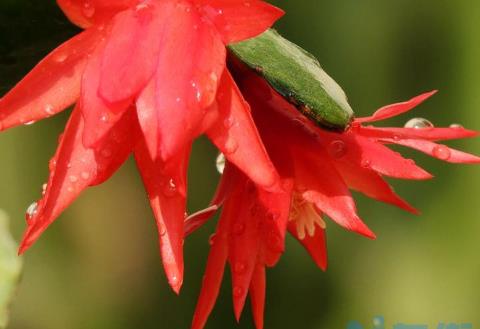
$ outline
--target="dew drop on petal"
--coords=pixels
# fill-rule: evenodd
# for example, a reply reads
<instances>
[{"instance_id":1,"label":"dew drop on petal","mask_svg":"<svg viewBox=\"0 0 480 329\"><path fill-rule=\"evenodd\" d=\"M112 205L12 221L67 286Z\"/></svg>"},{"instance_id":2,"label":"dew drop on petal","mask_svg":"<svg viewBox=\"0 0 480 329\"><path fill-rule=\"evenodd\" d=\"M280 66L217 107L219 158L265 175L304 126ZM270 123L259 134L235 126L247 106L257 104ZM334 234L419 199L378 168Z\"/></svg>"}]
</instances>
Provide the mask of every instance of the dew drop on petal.
<instances>
[{"instance_id":1,"label":"dew drop on petal","mask_svg":"<svg viewBox=\"0 0 480 329\"><path fill-rule=\"evenodd\" d=\"M166 183L163 188L163 194L168 197L174 197L177 191L176 185L173 179L174 178L170 178Z\"/></svg>"},{"instance_id":2,"label":"dew drop on petal","mask_svg":"<svg viewBox=\"0 0 480 329\"><path fill-rule=\"evenodd\" d=\"M42 186L42 195L45 195L46 193L47 185L45 182Z\"/></svg>"},{"instance_id":3,"label":"dew drop on petal","mask_svg":"<svg viewBox=\"0 0 480 329\"><path fill-rule=\"evenodd\" d=\"M165 236L166 232L166 228L164 224L163 223L159 223L159 229L158 227L159 235L161 236Z\"/></svg>"},{"instance_id":4,"label":"dew drop on petal","mask_svg":"<svg viewBox=\"0 0 480 329\"><path fill-rule=\"evenodd\" d=\"M367 159L365 159L361 161L361 165L362 167L367 169L370 168L371 164L371 161Z\"/></svg>"},{"instance_id":5,"label":"dew drop on petal","mask_svg":"<svg viewBox=\"0 0 480 329\"><path fill-rule=\"evenodd\" d=\"M69 55L63 52L59 52L54 55L53 60L58 63L61 63L65 62Z\"/></svg>"},{"instance_id":6,"label":"dew drop on petal","mask_svg":"<svg viewBox=\"0 0 480 329\"><path fill-rule=\"evenodd\" d=\"M78 177L74 175L70 175L69 178L70 182L74 183L78 181Z\"/></svg>"},{"instance_id":7,"label":"dew drop on petal","mask_svg":"<svg viewBox=\"0 0 480 329\"><path fill-rule=\"evenodd\" d=\"M245 272L246 268L246 267L245 263L241 262L236 262L234 265L234 272L237 274L243 274Z\"/></svg>"},{"instance_id":8,"label":"dew drop on petal","mask_svg":"<svg viewBox=\"0 0 480 329\"><path fill-rule=\"evenodd\" d=\"M38 210L38 204L37 202L33 202L33 203L29 205L26 211L26 218L28 222L30 220L37 214Z\"/></svg>"},{"instance_id":9,"label":"dew drop on petal","mask_svg":"<svg viewBox=\"0 0 480 329\"><path fill-rule=\"evenodd\" d=\"M32 121L25 122L24 125L29 126L29 125L33 125L36 121L34 120L30 120Z\"/></svg>"},{"instance_id":10,"label":"dew drop on petal","mask_svg":"<svg viewBox=\"0 0 480 329\"><path fill-rule=\"evenodd\" d=\"M243 288L239 286L235 286L233 289L233 296L237 298L241 297L243 294Z\"/></svg>"},{"instance_id":11,"label":"dew drop on petal","mask_svg":"<svg viewBox=\"0 0 480 329\"><path fill-rule=\"evenodd\" d=\"M464 127L460 124L452 124L448 127L450 128L457 129L463 129Z\"/></svg>"},{"instance_id":12,"label":"dew drop on petal","mask_svg":"<svg viewBox=\"0 0 480 329\"><path fill-rule=\"evenodd\" d=\"M87 0L83 2L83 4L82 11L84 16L88 18L90 18L94 16L96 10L94 5L88 0Z\"/></svg>"},{"instance_id":13,"label":"dew drop on petal","mask_svg":"<svg viewBox=\"0 0 480 329\"><path fill-rule=\"evenodd\" d=\"M433 151L433 155L437 158L441 160L448 160L451 156L451 152L449 148L443 145L438 145L434 147Z\"/></svg>"},{"instance_id":14,"label":"dew drop on petal","mask_svg":"<svg viewBox=\"0 0 480 329\"><path fill-rule=\"evenodd\" d=\"M433 128L434 126L429 120L422 118L413 118L406 123L404 127L407 128L423 129L426 128Z\"/></svg>"},{"instance_id":15,"label":"dew drop on petal","mask_svg":"<svg viewBox=\"0 0 480 329\"><path fill-rule=\"evenodd\" d=\"M344 141L340 140L335 140L330 143L328 149L330 155L334 158L339 159L343 157L347 152L347 147Z\"/></svg>"},{"instance_id":16,"label":"dew drop on petal","mask_svg":"<svg viewBox=\"0 0 480 329\"><path fill-rule=\"evenodd\" d=\"M216 233L212 233L214 234L211 234L208 241L210 246L213 246L215 244L216 240Z\"/></svg>"},{"instance_id":17,"label":"dew drop on petal","mask_svg":"<svg viewBox=\"0 0 480 329\"><path fill-rule=\"evenodd\" d=\"M226 142L224 152L227 154L231 154L235 152L238 148L238 145L234 138L229 138Z\"/></svg>"},{"instance_id":18,"label":"dew drop on petal","mask_svg":"<svg viewBox=\"0 0 480 329\"><path fill-rule=\"evenodd\" d=\"M46 106L45 104L44 110L47 115L50 116L54 114L55 114L54 109L54 108L51 104L47 104Z\"/></svg>"},{"instance_id":19,"label":"dew drop on petal","mask_svg":"<svg viewBox=\"0 0 480 329\"><path fill-rule=\"evenodd\" d=\"M235 225L234 223L233 229L233 233L237 235L242 235L245 230L245 225L241 223L236 223Z\"/></svg>"},{"instance_id":20,"label":"dew drop on petal","mask_svg":"<svg viewBox=\"0 0 480 329\"><path fill-rule=\"evenodd\" d=\"M81 178L85 180L88 180L90 178L90 174L87 172L82 172L81 174Z\"/></svg>"},{"instance_id":21,"label":"dew drop on petal","mask_svg":"<svg viewBox=\"0 0 480 329\"><path fill-rule=\"evenodd\" d=\"M234 119L231 117L229 117L225 119L223 123L225 128L229 128L233 126L234 122Z\"/></svg>"},{"instance_id":22,"label":"dew drop on petal","mask_svg":"<svg viewBox=\"0 0 480 329\"><path fill-rule=\"evenodd\" d=\"M108 113L103 113L100 118L101 121L105 123L107 123L109 121L109 117Z\"/></svg>"},{"instance_id":23,"label":"dew drop on petal","mask_svg":"<svg viewBox=\"0 0 480 329\"><path fill-rule=\"evenodd\" d=\"M223 174L225 167L226 161L225 157L223 153L221 153L217 156L216 161L216 167L217 171L221 174Z\"/></svg>"}]
</instances>

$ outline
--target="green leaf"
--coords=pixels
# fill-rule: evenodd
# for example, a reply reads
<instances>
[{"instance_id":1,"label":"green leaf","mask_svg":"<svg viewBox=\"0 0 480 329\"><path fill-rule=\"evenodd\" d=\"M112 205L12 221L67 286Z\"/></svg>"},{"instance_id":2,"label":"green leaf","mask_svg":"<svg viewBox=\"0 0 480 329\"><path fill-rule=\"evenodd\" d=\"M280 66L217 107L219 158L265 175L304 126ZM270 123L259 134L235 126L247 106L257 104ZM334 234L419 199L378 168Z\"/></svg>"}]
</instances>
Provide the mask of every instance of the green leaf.
<instances>
[{"instance_id":1,"label":"green leaf","mask_svg":"<svg viewBox=\"0 0 480 329\"><path fill-rule=\"evenodd\" d=\"M317 124L325 128L337 130L343 130L347 128L353 119L353 111L350 106L344 91L322 68L317 59L312 55L295 44L282 37L274 30L270 29L258 37L228 46L232 54L241 61L259 74L279 93L296 106L298 110Z\"/></svg>"},{"instance_id":2,"label":"green leaf","mask_svg":"<svg viewBox=\"0 0 480 329\"><path fill-rule=\"evenodd\" d=\"M0 210L0 328L6 328L9 314L9 307L15 293L20 278L22 266L22 259L17 254L17 244L13 239L9 231L8 223L8 219L5 213Z\"/></svg>"}]
</instances>

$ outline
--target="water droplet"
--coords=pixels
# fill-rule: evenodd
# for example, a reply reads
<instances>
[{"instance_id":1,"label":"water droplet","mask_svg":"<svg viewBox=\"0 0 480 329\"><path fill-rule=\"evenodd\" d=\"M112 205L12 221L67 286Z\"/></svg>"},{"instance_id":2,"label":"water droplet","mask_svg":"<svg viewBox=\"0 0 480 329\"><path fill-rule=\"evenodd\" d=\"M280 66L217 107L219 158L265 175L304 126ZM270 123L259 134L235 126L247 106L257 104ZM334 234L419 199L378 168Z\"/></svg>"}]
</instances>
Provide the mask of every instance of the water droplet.
<instances>
[{"instance_id":1,"label":"water droplet","mask_svg":"<svg viewBox=\"0 0 480 329\"><path fill-rule=\"evenodd\" d=\"M44 110L47 115L50 116L54 114L55 114L54 109L54 108L51 104L47 104L46 106L45 104Z\"/></svg>"},{"instance_id":2,"label":"water droplet","mask_svg":"<svg viewBox=\"0 0 480 329\"><path fill-rule=\"evenodd\" d=\"M362 167L367 169L370 168L371 164L371 161L367 159L365 159L361 161L361 165Z\"/></svg>"},{"instance_id":3,"label":"water droplet","mask_svg":"<svg viewBox=\"0 0 480 329\"><path fill-rule=\"evenodd\" d=\"M235 225L234 223L233 229L233 233L237 235L242 235L245 230L245 225L242 223L236 223Z\"/></svg>"},{"instance_id":4,"label":"water droplet","mask_svg":"<svg viewBox=\"0 0 480 329\"><path fill-rule=\"evenodd\" d=\"M37 202L33 202L33 203L29 205L26 211L26 218L28 222L30 220L37 214L38 210L38 204Z\"/></svg>"},{"instance_id":5,"label":"water droplet","mask_svg":"<svg viewBox=\"0 0 480 329\"><path fill-rule=\"evenodd\" d=\"M330 155L335 158L338 159L342 158L347 152L347 147L344 141L340 140L335 140L330 143L328 149Z\"/></svg>"},{"instance_id":6,"label":"water droplet","mask_svg":"<svg viewBox=\"0 0 480 329\"><path fill-rule=\"evenodd\" d=\"M234 265L234 272L237 274L243 274L245 272L246 268L246 267L245 263L241 262L236 262Z\"/></svg>"},{"instance_id":7,"label":"water droplet","mask_svg":"<svg viewBox=\"0 0 480 329\"><path fill-rule=\"evenodd\" d=\"M54 53L53 60L58 63L62 63L65 62L69 55L63 52L59 52L55 54Z\"/></svg>"},{"instance_id":8,"label":"water droplet","mask_svg":"<svg viewBox=\"0 0 480 329\"><path fill-rule=\"evenodd\" d=\"M70 182L74 183L78 181L78 177L74 175L73 175L69 176L69 178Z\"/></svg>"},{"instance_id":9,"label":"water droplet","mask_svg":"<svg viewBox=\"0 0 480 329\"><path fill-rule=\"evenodd\" d=\"M242 296L243 294L243 288L239 286L235 286L233 289L233 296L237 298Z\"/></svg>"},{"instance_id":10,"label":"water droplet","mask_svg":"<svg viewBox=\"0 0 480 329\"><path fill-rule=\"evenodd\" d=\"M223 123L225 128L229 128L233 126L234 122L234 121L233 117L229 117L225 119Z\"/></svg>"},{"instance_id":11,"label":"water droplet","mask_svg":"<svg viewBox=\"0 0 480 329\"><path fill-rule=\"evenodd\" d=\"M457 129L463 129L464 127L460 124L452 124L448 127L450 128Z\"/></svg>"},{"instance_id":12,"label":"water droplet","mask_svg":"<svg viewBox=\"0 0 480 329\"><path fill-rule=\"evenodd\" d=\"M251 3L249 1L245 1L247 2L244 2L244 6L249 7L251 6Z\"/></svg>"},{"instance_id":13,"label":"water droplet","mask_svg":"<svg viewBox=\"0 0 480 329\"><path fill-rule=\"evenodd\" d=\"M72 166L71 162L68 162L67 164L67 168L71 168Z\"/></svg>"},{"instance_id":14,"label":"water droplet","mask_svg":"<svg viewBox=\"0 0 480 329\"><path fill-rule=\"evenodd\" d=\"M101 121L105 123L107 123L109 120L109 114L107 113L103 113L100 118Z\"/></svg>"},{"instance_id":15,"label":"water droplet","mask_svg":"<svg viewBox=\"0 0 480 329\"><path fill-rule=\"evenodd\" d=\"M217 156L216 161L216 165L217 171L221 174L223 174L225 167L226 161L225 157L223 153L221 153Z\"/></svg>"},{"instance_id":16,"label":"water droplet","mask_svg":"<svg viewBox=\"0 0 480 329\"><path fill-rule=\"evenodd\" d=\"M179 103L183 100L182 99L181 97L177 97L176 100L177 103Z\"/></svg>"},{"instance_id":17,"label":"water droplet","mask_svg":"<svg viewBox=\"0 0 480 329\"><path fill-rule=\"evenodd\" d=\"M277 220L280 216L280 214L275 212L268 212L267 214L267 218L272 221Z\"/></svg>"},{"instance_id":18,"label":"water droplet","mask_svg":"<svg viewBox=\"0 0 480 329\"><path fill-rule=\"evenodd\" d=\"M443 145L438 145L434 147L433 151L433 155L437 158L441 160L448 160L451 156L451 152L449 148Z\"/></svg>"},{"instance_id":19,"label":"water droplet","mask_svg":"<svg viewBox=\"0 0 480 329\"><path fill-rule=\"evenodd\" d=\"M174 275L175 276L173 276L169 279L169 283L174 286L178 285L179 281L178 277Z\"/></svg>"},{"instance_id":20,"label":"water droplet","mask_svg":"<svg viewBox=\"0 0 480 329\"><path fill-rule=\"evenodd\" d=\"M82 172L81 174L81 178L85 180L88 180L90 178L90 174L87 172Z\"/></svg>"},{"instance_id":21,"label":"water droplet","mask_svg":"<svg viewBox=\"0 0 480 329\"><path fill-rule=\"evenodd\" d=\"M45 195L46 193L47 185L45 182L42 186L42 195Z\"/></svg>"},{"instance_id":22,"label":"water droplet","mask_svg":"<svg viewBox=\"0 0 480 329\"><path fill-rule=\"evenodd\" d=\"M163 223L159 223L159 229L158 227L159 234L160 236L164 236L166 233L166 228L164 224Z\"/></svg>"},{"instance_id":23,"label":"water droplet","mask_svg":"<svg viewBox=\"0 0 480 329\"><path fill-rule=\"evenodd\" d=\"M406 123L404 127L407 128L413 128L420 129L429 128L433 128L434 126L429 120L422 118L413 118Z\"/></svg>"},{"instance_id":24,"label":"water droplet","mask_svg":"<svg viewBox=\"0 0 480 329\"><path fill-rule=\"evenodd\" d=\"M233 138L229 138L226 142L224 152L227 154L231 154L235 152L238 148L238 144L237 143Z\"/></svg>"},{"instance_id":25,"label":"water droplet","mask_svg":"<svg viewBox=\"0 0 480 329\"><path fill-rule=\"evenodd\" d=\"M55 158L52 158L49 162L49 170L51 171L55 170L57 162Z\"/></svg>"},{"instance_id":26,"label":"water droplet","mask_svg":"<svg viewBox=\"0 0 480 329\"><path fill-rule=\"evenodd\" d=\"M214 233L212 234L211 234L208 241L210 246L213 246L215 244L216 240L216 234Z\"/></svg>"},{"instance_id":27,"label":"water droplet","mask_svg":"<svg viewBox=\"0 0 480 329\"><path fill-rule=\"evenodd\" d=\"M37 121L33 120L30 120L32 121L25 122L24 125L28 126L33 124Z\"/></svg>"},{"instance_id":28,"label":"water droplet","mask_svg":"<svg viewBox=\"0 0 480 329\"><path fill-rule=\"evenodd\" d=\"M172 197L175 196L177 190L176 185L173 179L174 178L170 178L165 184L163 190L163 194L168 197Z\"/></svg>"},{"instance_id":29,"label":"water droplet","mask_svg":"<svg viewBox=\"0 0 480 329\"><path fill-rule=\"evenodd\" d=\"M399 135L394 135L393 137L394 141L399 141L401 139Z\"/></svg>"},{"instance_id":30,"label":"water droplet","mask_svg":"<svg viewBox=\"0 0 480 329\"><path fill-rule=\"evenodd\" d=\"M82 11L84 16L88 18L92 18L95 14L96 9L95 8L95 7L91 2L87 0L88 1L84 1Z\"/></svg>"}]
</instances>

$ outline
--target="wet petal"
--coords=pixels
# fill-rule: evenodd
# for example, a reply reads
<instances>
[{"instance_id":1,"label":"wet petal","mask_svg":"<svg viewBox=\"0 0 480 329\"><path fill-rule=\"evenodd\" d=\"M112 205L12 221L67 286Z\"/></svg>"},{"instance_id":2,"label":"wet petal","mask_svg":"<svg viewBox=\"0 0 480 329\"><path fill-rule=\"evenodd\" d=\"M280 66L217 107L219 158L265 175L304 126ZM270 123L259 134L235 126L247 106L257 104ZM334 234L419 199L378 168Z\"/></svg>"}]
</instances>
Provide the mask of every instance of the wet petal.
<instances>
[{"instance_id":1,"label":"wet petal","mask_svg":"<svg viewBox=\"0 0 480 329\"><path fill-rule=\"evenodd\" d=\"M258 263L253 274L251 283L250 288L250 294L251 306L256 329L263 329L264 319L265 300L266 286L266 280L265 267Z\"/></svg>"},{"instance_id":2,"label":"wet petal","mask_svg":"<svg viewBox=\"0 0 480 329\"><path fill-rule=\"evenodd\" d=\"M428 141L422 140L413 140L403 139L405 140L394 141L395 144L406 146L420 151L438 159L448 162L453 163L478 164L480 163L480 157L475 156L467 153L450 148L447 146Z\"/></svg>"},{"instance_id":3,"label":"wet petal","mask_svg":"<svg viewBox=\"0 0 480 329\"><path fill-rule=\"evenodd\" d=\"M226 158L240 169L251 179L258 184L267 187L271 186L277 182L279 178L273 165L270 160L257 131L250 113L250 109L227 70L223 75L218 93L217 100L219 107L219 116L216 122L207 132L208 136L213 142L224 154Z\"/></svg>"},{"instance_id":4,"label":"wet petal","mask_svg":"<svg viewBox=\"0 0 480 329\"><path fill-rule=\"evenodd\" d=\"M274 22L285 14L282 10L263 1L253 0L246 1L244 0L234 0L230 1L220 0L195 0L196 3L202 6L201 9L206 16L210 19L220 33L225 44L236 42L257 36L272 26Z\"/></svg>"},{"instance_id":5,"label":"wet petal","mask_svg":"<svg viewBox=\"0 0 480 329\"><path fill-rule=\"evenodd\" d=\"M303 239L299 238L295 223L294 221L290 221L288 227L289 231L304 247L310 255L313 260L318 267L324 271L326 271L327 267L327 252L326 245L325 230L316 226L315 233L312 237L307 233Z\"/></svg>"},{"instance_id":6,"label":"wet petal","mask_svg":"<svg viewBox=\"0 0 480 329\"><path fill-rule=\"evenodd\" d=\"M461 128L424 128L420 129L416 128L388 128L366 127L360 127L357 131L357 133L363 136L376 139L392 139L396 140L401 139L421 139L433 141L440 141L457 139L470 138L478 136L478 132Z\"/></svg>"},{"instance_id":7,"label":"wet petal","mask_svg":"<svg viewBox=\"0 0 480 329\"><path fill-rule=\"evenodd\" d=\"M163 261L163 265L167 275L169 283L174 291L178 294L183 282L183 274L184 268L183 257L184 224L186 205L186 173L190 151L189 147L175 157L166 162L158 160L153 160L149 154L144 140L141 138L135 149L134 155L144 183L156 221L160 243L160 249Z\"/></svg>"},{"instance_id":8,"label":"wet petal","mask_svg":"<svg viewBox=\"0 0 480 329\"><path fill-rule=\"evenodd\" d=\"M147 1L131 9L120 13L113 18L111 32L101 57L101 76L99 90L100 95L108 102L112 103L124 100L136 95L152 76L156 67L164 29L167 18L171 11L171 7L176 5L172 2L158 2Z\"/></svg>"},{"instance_id":9,"label":"wet petal","mask_svg":"<svg viewBox=\"0 0 480 329\"><path fill-rule=\"evenodd\" d=\"M72 22L80 27L85 28L90 26L96 23L100 23L106 20L118 12L127 8L137 3L137 0L117 0L113 1L109 0L57 0L57 3L66 15Z\"/></svg>"},{"instance_id":10,"label":"wet petal","mask_svg":"<svg viewBox=\"0 0 480 329\"><path fill-rule=\"evenodd\" d=\"M46 57L31 71L8 93L0 101L0 131L8 128L54 115L72 105L79 98L81 77L89 54L101 36L92 29L81 33L66 42L53 51Z\"/></svg>"},{"instance_id":11,"label":"wet petal","mask_svg":"<svg viewBox=\"0 0 480 329\"><path fill-rule=\"evenodd\" d=\"M85 188L102 182L112 175L125 160L132 150L132 141L126 137L131 131L132 115L127 115L119 121L112 131L112 135L108 136L94 149L84 148L82 141L84 126L80 111L78 106L72 114L56 153L50 164L50 175L44 197L38 203L38 209L36 215L29 220L28 227L20 248L21 254L30 247L45 229L59 216L62 211L72 203Z\"/></svg>"},{"instance_id":12,"label":"wet petal","mask_svg":"<svg viewBox=\"0 0 480 329\"><path fill-rule=\"evenodd\" d=\"M435 90L418 96L408 101L394 104L385 106L378 110L370 117L358 118L354 121L358 123L373 122L383 120L402 114L411 110L419 105L432 96L438 92Z\"/></svg>"},{"instance_id":13,"label":"wet petal","mask_svg":"<svg viewBox=\"0 0 480 329\"><path fill-rule=\"evenodd\" d=\"M160 155L164 160L173 156L194 138L203 132L201 128L203 119L209 107L214 101L219 81L225 66L226 50L214 29L207 22L203 21L191 4L183 2L173 7L165 21L165 29L162 36L162 44L155 76L155 110L157 114L157 119L160 147Z\"/></svg>"}]
</instances>

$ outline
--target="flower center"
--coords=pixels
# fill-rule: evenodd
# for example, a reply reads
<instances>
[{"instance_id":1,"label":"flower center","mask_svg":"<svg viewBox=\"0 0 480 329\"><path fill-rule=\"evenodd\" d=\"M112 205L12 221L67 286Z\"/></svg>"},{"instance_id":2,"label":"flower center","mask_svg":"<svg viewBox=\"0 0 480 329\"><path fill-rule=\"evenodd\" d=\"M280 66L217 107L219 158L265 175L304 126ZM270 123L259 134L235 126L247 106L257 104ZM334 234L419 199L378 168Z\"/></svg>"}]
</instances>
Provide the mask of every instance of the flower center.
<instances>
[{"instance_id":1,"label":"flower center","mask_svg":"<svg viewBox=\"0 0 480 329\"><path fill-rule=\"evenodd\" d=\"M290 214L289 221L295 221L296 228L299 239L303 240L307 234L312 238L315 234L316 226L322 229L326 229L326 224L322 217L322 215L316 208L313 203L304 200L301 195L295 194L292 207Z\"/></svg>"}]
</instances>

